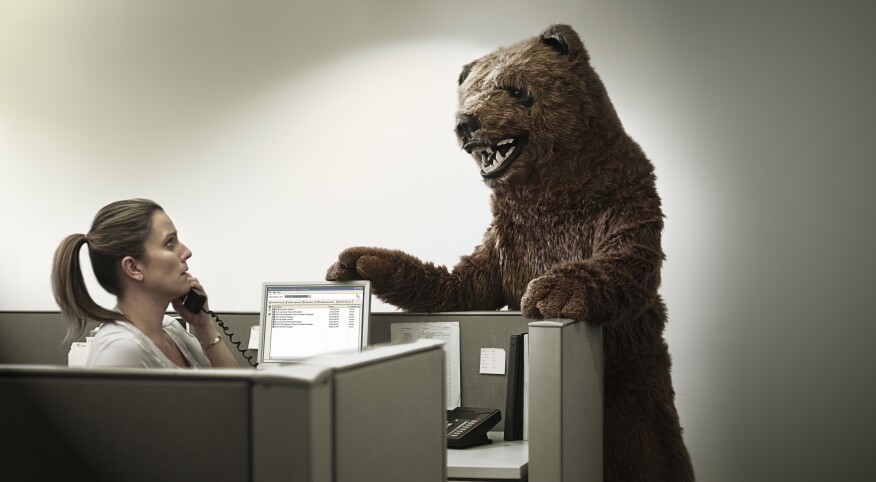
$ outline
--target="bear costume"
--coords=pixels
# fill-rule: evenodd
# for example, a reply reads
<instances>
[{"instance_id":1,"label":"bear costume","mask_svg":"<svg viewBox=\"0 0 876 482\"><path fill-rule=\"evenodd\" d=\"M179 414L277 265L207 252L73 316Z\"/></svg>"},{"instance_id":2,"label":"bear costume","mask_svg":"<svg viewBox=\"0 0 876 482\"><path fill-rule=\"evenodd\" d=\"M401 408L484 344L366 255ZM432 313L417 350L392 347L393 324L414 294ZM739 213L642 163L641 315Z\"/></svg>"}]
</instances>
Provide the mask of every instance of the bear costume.
<instances>
[{"instance_id":1,"label":"bear costume","mask_svg":"<svg viewBox=\"0 0 876 482\"><path fill-rule=\"evenodd\" d=\"M369 279L378 298L408 311L431 312L512 309L531 319L566 318L600 324L603 328L604 358L604 480L609 481L693 481L693 467L683 440L670 375L670 356L663 335L667 312L658 292L663 254L661 246L663 219L652 163L625 131L577 33L567 25L553 25L541 35L499 49L465 66L459 77L459 103L456 132L461 147L474 158L484 182L492 191L493 221L473 253L463 257L451 271L397 250L361 247L345 249L326 274L328 280Z\"/></svg>"}]
</instances>

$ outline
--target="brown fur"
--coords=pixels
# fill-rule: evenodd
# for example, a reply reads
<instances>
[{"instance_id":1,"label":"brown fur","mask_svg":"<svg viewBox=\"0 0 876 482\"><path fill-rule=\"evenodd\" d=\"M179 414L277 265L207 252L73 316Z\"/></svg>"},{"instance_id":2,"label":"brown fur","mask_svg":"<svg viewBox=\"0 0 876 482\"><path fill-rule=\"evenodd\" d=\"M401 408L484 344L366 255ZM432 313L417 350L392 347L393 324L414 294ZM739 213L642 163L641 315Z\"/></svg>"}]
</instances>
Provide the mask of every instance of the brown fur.
<instances>
[{"instance_id":1,"label":"brown fur","mask_svg":"<svg viewBox=\"0 0 876 482\"><path fill-rule=\"evenodd\" d=\"M327 280L371 279L375 293L383 300L410 311L496 310L506 306L531 318L569 318L603 325L605 358L604 476L607 481L686 481L694 478L674 403L668 348L662 336L667 314L658 292L662 261L661 236L663 218L652 165L638 146L625 132L577 34L569 26L554 25L541 35L500 49L466 66L460 76L458 137L481 167L480 149L506 139L529 135L526 144L515 144L520 156L497 176L484 178L492 191L493 220L481 244L450 271L399 251L363 247L346 249L328 270Z\"/></svg>"}]
</instances>

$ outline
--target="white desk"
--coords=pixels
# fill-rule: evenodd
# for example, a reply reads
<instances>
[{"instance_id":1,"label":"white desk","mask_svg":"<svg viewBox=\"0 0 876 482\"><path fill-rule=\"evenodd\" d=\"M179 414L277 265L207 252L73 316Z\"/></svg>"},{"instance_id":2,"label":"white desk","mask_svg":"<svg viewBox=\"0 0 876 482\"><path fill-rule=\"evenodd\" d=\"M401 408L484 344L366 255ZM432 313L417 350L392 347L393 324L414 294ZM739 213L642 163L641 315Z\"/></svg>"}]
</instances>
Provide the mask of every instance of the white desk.
<instances>
[{"instance_id":1,"label":"white desk","mask_svg":"<svg viewBox=\"0 0 876 482\"><path fill-rule=\"evenodd\" d=\"M463 449L447 449L447 476L449 481L460 482L473 479L526 480L528 473L528 463L529 457L527 441L503 441L504 432L489 432L488 436L494 443Z\"/></svg>"}]
</instances>

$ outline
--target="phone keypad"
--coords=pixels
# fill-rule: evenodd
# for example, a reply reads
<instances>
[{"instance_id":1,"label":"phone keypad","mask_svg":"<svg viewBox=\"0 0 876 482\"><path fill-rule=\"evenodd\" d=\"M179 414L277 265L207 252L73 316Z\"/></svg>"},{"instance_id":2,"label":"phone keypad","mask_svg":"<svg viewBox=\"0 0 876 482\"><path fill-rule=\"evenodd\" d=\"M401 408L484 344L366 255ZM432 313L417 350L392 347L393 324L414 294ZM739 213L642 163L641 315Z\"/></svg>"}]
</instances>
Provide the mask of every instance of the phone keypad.
<instances>
[{"instance_id":1,"label":"phone keypad","mask_svg":"<svg viewBox=\"0 0 876 482\"><path fill-rule=\"evenodd\" d=\"M473 420L468 420L461 424L456 427L451 431L447 433L447 436L451 438L458 438L464 434L464 432L475 425L476 425L477 421Z\"/></svg>"}]
</instances>

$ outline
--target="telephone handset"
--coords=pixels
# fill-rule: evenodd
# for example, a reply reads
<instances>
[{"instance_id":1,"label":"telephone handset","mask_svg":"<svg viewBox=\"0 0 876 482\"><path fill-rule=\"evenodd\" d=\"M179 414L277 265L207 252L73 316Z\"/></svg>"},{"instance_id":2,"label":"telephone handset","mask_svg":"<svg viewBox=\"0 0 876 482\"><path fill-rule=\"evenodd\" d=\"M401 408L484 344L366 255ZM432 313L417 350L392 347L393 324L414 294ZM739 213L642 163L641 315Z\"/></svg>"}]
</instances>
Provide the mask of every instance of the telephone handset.
<instances>
[{"instance_id":1,"label":"telephone handset","mask_svg":"<svg viewBox=\"0 0 876 482\"><path fill-rule=\"evenodd\" d=\"M179 298L179 300L184 306L188 310L193 313L197 314L201 312L203 306L206 301L206 295L202 292L195 288L191 288L187 294Z\"/></svg>"},{"instance_id":2,"label":"telephone handset","mask_svg":"<svg viewBox=\"0 0 876 482\"><path fill-rule=\"evenodd\" d=\"M487 434L501 419L501 412L496 409L474 408L460 407L447 411L447 422L446 435L448 448L464 448L472 446L492 443Z\"/></svg>"},{"instance_id":3,"label":"telephone handset","mask_svg":"<svg viewBox=\"0 0 876 482\"><path fill-rule=\"evenodd\" d=\"M251 354L246 353L246 349L241 348L241 342L234 339L233 333L215 313L209 310L202 310L207 299L206 294L195 288L191 288L187 294L179 298L184 307L191 312L197 314L204 311L213 317L229 340L248 362L251 366L256 367L258 363L253 362Z\"/></svg>"}]
</instances>

